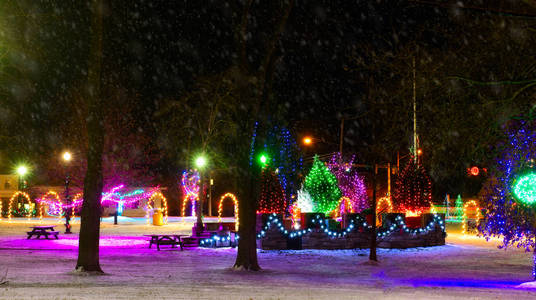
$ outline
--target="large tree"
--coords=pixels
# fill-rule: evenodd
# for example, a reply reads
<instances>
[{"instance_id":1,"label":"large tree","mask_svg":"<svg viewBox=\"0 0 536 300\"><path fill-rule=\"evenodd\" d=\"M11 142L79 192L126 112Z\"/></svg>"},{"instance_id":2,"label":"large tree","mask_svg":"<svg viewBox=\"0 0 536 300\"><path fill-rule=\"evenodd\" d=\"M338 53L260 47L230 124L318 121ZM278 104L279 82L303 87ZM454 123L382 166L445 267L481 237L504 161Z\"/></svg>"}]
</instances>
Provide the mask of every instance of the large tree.
<instances>
[{"instance_id":1,"label":"large tree","mask_svg":"<svg viewBox=\"0 0 536 300\"><path fill-rule=\"evenodd\" d=\"M103 185L102 164L102 154L104 143L104 132L102 114L102 99L101 88L103 41L103 13L105 0L92 0L92 12L91 49L90 53L87 86L88 115L87 120L88 151L87 152L87 170L84 182L84 194L83 204L81 212L81 225L80 229L78 259L76 265L76 270L80 272L91 272L102 273L99 260L100 217L101 205L101 197Z\"/></svg>"}]
</instances>

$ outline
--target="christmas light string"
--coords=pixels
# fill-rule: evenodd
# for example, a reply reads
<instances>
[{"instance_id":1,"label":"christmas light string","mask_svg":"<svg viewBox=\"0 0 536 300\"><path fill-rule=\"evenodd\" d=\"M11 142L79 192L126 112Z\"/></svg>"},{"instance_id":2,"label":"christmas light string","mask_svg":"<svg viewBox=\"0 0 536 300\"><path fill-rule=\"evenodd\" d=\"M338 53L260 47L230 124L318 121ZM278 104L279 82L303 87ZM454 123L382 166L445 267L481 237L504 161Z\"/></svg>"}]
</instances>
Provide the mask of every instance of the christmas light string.
<instances>
[{"instance_id":1,"label":"christmas light string","mask_svg":"<svg viewBox=\"0 0 536 300\"><path fill-rule=\"evenodd\" d=\"M410 229L406 225L403 218L400 216L395 217L395 224L392 224L389 228L378 231L377 237L384 238L388 236L397 230L401 230L410 235L426 234L433 230L438 226L445 233L445 226L443 221L439 215L433 214L432 220L423 228ZM341 231L331 231L327 225L327 219L317 215L316 218L312 219L311 222L320 225L320 231L322 231L329 236L334 238L339 237L343 237L352 231L362 228L368 230L372 228L361 216L355 216L347 227ZM276 226L282 234L291 238L301 236L313 230L312 228L292 231L290 232L284 228L283 223L277 214L272 214L269 217L267 222L261 231L257 236L259 239L265 236L266 232L270 229L272 225Z\"/></svg>"}]
</instances>

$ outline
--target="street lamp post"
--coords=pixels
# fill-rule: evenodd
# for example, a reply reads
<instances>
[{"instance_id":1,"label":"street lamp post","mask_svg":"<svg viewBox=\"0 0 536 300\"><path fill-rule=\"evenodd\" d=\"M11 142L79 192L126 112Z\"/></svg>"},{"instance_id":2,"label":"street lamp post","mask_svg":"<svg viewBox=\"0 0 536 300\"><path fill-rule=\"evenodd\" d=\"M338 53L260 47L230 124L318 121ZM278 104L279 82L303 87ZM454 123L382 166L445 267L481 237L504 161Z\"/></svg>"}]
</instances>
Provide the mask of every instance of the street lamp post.
<instances>
[{"instance_id":1,"label":"street lamp post","mask_svg":"<svg viewBox=\"0 0 536 300\"><path fill-rule=\"evenodd\" d=\"M72 207L71 209L72 202L70 197L69 188L70 178L68 170L68 163L72 160L72 156L70 152L67 151L63 153L62 158L64 162L66 167L65 188L65 200L67 209L65 211L65 234L71 234L71 227L70 223L71 215Z\"/></svg>"},{"instance_id":2,"label":"street lamp post","mask_svg":"<svg viewBox=\"0 0 536 300\"><path fill-rule=\"evenodd\" d=\"M207 160L202 154L195 159L195 165L199 173L200 177L200 185L198 199L196 202L197 219L195 227L196 235L198 236L202 233L204 229L203 221L202 216L203 210L202 212L203 206L203 190L204 178L203 169L207 166Z\"/></svg>"},{"instance_id":3,"label":"street lamp post","mask_svg":"<svg viewBox=\"0 0 536 300\"><path fill-rule=\"evenodd\" d=\"M18 190L21 191L25 188L24 187L23 181L24 177L27 173L28 172L28 168L26 166L22 165L18 167L16 171L18 175Z\"/></svg>"},{"instance_id":4,"label":"street lamp post","mask_svg":"<svg viewBox=\"0 0 536 300\"><path fill-rule=\"evenodd\" d=\"M27 173L28 172L28 168L26 166L22 165L21 164L18 168L17 166L16 172L18 175L18 189L19 191L23 191L25 187L24 182L24 177ZM18 196L18 201L20 201L22 196L20 193Z\"/></svg>"}]
</instances>

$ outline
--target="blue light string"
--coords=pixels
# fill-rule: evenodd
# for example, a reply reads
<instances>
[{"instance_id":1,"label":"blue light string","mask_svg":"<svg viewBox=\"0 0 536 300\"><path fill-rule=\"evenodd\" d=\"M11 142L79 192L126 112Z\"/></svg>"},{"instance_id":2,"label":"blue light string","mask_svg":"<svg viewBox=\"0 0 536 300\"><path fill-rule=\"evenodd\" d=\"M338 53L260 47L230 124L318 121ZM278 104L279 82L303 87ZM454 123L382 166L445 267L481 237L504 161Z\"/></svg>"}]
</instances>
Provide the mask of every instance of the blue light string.
<instances>
[{"instance_id":1,"label":"blue light string","mask_svg":"<svg viewBox=\"0 0 536 300\"><path fill-rule=\"evenodd\" d=\"M435 229L438 224L442 231L445 232L445 225L443 220L437 214L433 214L433 218L428 225L423 228L412 229L408 228L401 216L397 216L395 220L396 224L392 225L387 229L377 233L377 237L384 237L388 236L398 229L402 229L406 233L413 235L422 234L426 234ZM372 228L362 217L358 216L351 220L347 228L340 232L330 230L328 226L325 225L327 220L318 215L310 222L320 224L320 230L331 237L343 237L352 231L361 228L369 230ZM312 228L290 232L284 228L281 220L277 216L277 214L270 215L267 223L256 237L259 239L265 236L267 231L274 225L286 236L293 238L300 236L312 231Z\"/></svg>"}]
</instances>

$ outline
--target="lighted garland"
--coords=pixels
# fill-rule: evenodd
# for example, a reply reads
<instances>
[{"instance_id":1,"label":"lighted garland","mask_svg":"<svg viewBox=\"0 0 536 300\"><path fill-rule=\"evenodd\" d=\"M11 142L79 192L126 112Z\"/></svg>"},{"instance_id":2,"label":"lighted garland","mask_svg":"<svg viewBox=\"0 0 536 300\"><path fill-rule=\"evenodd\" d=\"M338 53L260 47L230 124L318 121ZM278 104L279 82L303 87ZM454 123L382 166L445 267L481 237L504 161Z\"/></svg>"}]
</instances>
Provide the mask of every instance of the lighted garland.
<instances>
[{"instance_id":1,"label":"lighted garland","mask_svg":"<svg viewBox=\"0 0 536 300\"><path fill-rule=\"evenodd\" d=\"M273 170L269 167L265 167L261 174L261 180L260 197L259 197L257 213L284 213L286 208L286 203L285 194L278 177Z\"/></svg>"},{"instance_id":2,"label":"lighted garland","mask_svg":"<svg viewBox=\"0 0 536 300\"><path fill-rule=\"evenodd\" d=\"M464 205L463 210L462 229L462 234L464 234L464 236L467 232L467 222L468 216L467 211L469 206L473 206L476 210L476 216L477 228L479 224L481 217L480 208L475 200L471 200Z\"/></svg>"},{"instance_id":3,"label":"lighted garland","mask_svg":"<svg viewBox=\"0 0 536 300\"><path fill-rule=\"evenodd\" d=\"M331 212L337 207L338 201L342 195L337 183L337 179L335 176L323 162L319 160L318 156L315 156L312 168L305 179L304 188L310 195L313 201L313 206L314 212L327 213Z\"/></svg>"},{"instance_id":4,"label":"lighted garland","mask_svg":"<svg viewBox=\"0 0 536 300\"><path fill-rule=\"evenodd\" d=\"M420 214L425 210L429 209L431 203L431 181L424 168L421 164L412 157L411 157L407 165L397 178L393 195L393 200L398 211L403 212L409 211L412 214Z\"/></svg>"},{"instance_id":5,"label":"lighted garland","mask_svg":"<svg viewBox=\"0 0 536 300\"><path fill-rule=\"evenodd\" d=\"M363 177L358 174L352 167L355 160L355 155L353 155L349 161L344 162L340 153L335 153L332 157L328 165L330 170L337 178L338 186L341 191L342 195L348 198L354 211L361 211L369 207L369 203L366 188Z\"/></svg>"},{"instance_id":6,"label":"lighted garland","mask_svg":"<svg viewBox=\"0 0 536 300\"><path fill-rule=\"evenodd\" d=\"M422 228L411 229L406 226L404 220L401 216L397 216L394 223L389 228L380 230L377 234L378 239L387 237L397 230L401 230L407 234L414 235L427 234L432 231L436 230L436 226L440 228L442 232L445 232L445 227L444 222L439 215L434 214L431 221L426 226ZM351 232L362 228L368 230L372 228L361 216L355 216L350 222L347 228L346 228L341 231L333 231L329 229L327 220L319 215L318 215L312 220L312 223L320 224L320 230L332 238L340 238L344 237ZM301 230L289 231L284 228L283 223L276 214L274 214L269 216L268 220L261 231L257 236L258 239L263 238L272 225L279 229L282 234L290 238L299 237L313 230L310 228Z\"/></svg>"},{"instance_id":7,"label":"lighted garland","mask_svg":"<svg viewBox=\"0 0 536 300\"><path fill-rule=\"evenodd\" d=\"M235 230L238 231L239 225L239 205L238 200L234 194L230 193L226 193L220 197L218 208L218 222L221 223L222 221L223 205L223 201L227 198L231 199L233 201L235 220L236 218L235 225Z\"/></svg>"},{"instance_id":8,"label":"lighted garland","mask_svg":"<svg viewBox=\"0 0 536 300\"><path fill-rule=\"evenodd\" d=\"M402 231L407 234L416 236L417 235L429 234L431 231L435 231L438 227L445 234L445 227L444 222L439 215L433 214L432 220L423 228L411 229L407 227L402 217L397 215L394 223L388 228L377 232L377 238L381 239L386 238L395 232ZM369 230L372 228L362 217L358 215L351 219L347 227L341 231L333 231L329 229L327 219L317 215L311 222L320 225L320 231L332 238L344 238L353 231L362 229ZM257 234L257 239L261 239L266 236L267 231L274 227L286 237L291 239L298 238L314 230L312 228L289 231L285 229L283 223L276 213L270 215L259 234ZM231 235L222 236L214 235L213 237L201 240L199 245L204 247L211 246L219 242L231 242ZM234 239L238 240L240 236L236 235Z\"/></svg>"},{"instance_id":9,"label":"lighted garland","mask_svg":"<svg viewBox=\"0 0 536 300\"><path fill-rule=\"evenodd\" d=\"M26 199L28 203L28 204L30 207L32 203L31 202L30 197L27 193L20 191L16 191L11 197L9 201L8 212L8 220L11 221L12 215L13 206L13 202L19 195ZM30 211L29 209L27 215L28 220L30 220L32 213L31 209Z\"/></svg>"}]
</instances>

